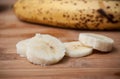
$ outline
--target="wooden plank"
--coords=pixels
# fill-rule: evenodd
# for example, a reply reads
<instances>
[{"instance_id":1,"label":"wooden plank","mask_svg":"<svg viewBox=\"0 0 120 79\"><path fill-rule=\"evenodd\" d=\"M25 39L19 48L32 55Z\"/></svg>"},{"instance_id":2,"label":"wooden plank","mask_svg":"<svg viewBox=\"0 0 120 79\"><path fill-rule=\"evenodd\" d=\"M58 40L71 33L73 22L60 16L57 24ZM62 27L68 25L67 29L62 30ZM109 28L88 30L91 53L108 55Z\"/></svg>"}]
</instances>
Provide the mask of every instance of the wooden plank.
<instances>
[{"instance_id":1,"label":"wooden plank","mask_svg":"<svg viewBox=\"0 0 120 79\"><path fill-rule=\"evenodd\" d=\"M72 68L70 67L75 68L120 68L120 63L118 58L112 59L113 60L107 59L103 59L95 58L91 59L93 58L74 58L76 59L65 57L62 61L58 63L53 65L47 66L45 67L51 68L49 67L62 68ZM13 68L21 69L28 68L26 69L35 68L37 69L38 67L38 69L42 67L39 65L35 65L31 63L28 62L26 58L21 59L17 60L17 58L14 58L10 60L9 59L7 60L8 59L0 61L1 65L0 63L0 69L15 69Z\"/></svg>"},{"instance_id":2,"label":"wooden plank","mask_svg":"<svg viewBox=\"0 0 120 79\"><path fill-rule=\"evenodd\" d=\"M113 79L113 78L117 79L120 78L120 69L104 68L103 69L99 68L100 69L92 68L93 69L89 68L81 68L83 69L79 68L81 69L77 68L64 68L60 69L54 68L50 69L43 68L39 69L13 69L1 70L0 72L3 72L1 73L0 74L1 78L8 78L21 77L19 78L24 77L29 77L27 78L32 77L50 77L52 78L57 77L55 78L60 77L67 77L71 78L70 77L74 78L75 77L80 78L81 76L85 78L84 79L88 77L88 78L93 77L94 79L99 78L97 79L104 78L108 78L106 79L110 78Z\"/></svg>"}]
</instances>

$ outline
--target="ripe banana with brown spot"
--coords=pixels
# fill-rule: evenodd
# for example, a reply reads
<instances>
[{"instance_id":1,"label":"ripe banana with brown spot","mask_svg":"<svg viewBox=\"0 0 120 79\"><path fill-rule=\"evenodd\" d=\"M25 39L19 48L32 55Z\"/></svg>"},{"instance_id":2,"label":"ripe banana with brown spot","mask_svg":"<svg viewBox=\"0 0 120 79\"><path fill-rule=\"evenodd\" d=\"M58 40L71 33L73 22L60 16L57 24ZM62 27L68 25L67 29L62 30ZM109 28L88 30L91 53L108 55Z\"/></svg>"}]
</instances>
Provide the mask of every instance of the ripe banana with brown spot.
<instances>
[{"instance_id":1,"label":"ripe banana with brown spot","mask_svg":"<svg viewBox=\"0 0 120 79\"><path fill-rule=\"evenodd\" d=\"M106 29L120 29L120 1L118 0L19 0L15 3L14 7L14 11L17 17L22 20L30 22L43 24L50 25L67 28L85 29L97 29L101 30Z\"/></svg>"}]
</instances>

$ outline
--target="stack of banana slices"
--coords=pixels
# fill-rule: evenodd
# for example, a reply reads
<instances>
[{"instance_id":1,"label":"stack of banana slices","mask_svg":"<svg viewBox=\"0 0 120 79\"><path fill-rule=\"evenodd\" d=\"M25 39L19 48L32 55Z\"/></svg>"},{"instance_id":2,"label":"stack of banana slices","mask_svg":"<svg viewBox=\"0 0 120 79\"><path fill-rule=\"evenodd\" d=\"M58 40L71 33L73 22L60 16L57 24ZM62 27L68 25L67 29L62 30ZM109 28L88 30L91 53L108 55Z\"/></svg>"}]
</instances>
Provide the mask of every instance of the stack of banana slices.
<instances>
[{"instance_id":1,"label":"stack of banana slices","mask_svg":"<svg viewBox=\"0 0 120 79\"><path fill-rule=\"evenodd\" d=\"M22 57L26 57L29 61L35 64L46 65L48 65L53 64L58 62L62 59L63 59L64 56L75 57L81 57L89 55L92 53L93 49L98 50L104 52L108 52L112 50L114 41L112 39L102 35L90 33L81 33L80 32L78 41L68 42L64 42L63 44L60 40L53 36L46 34L40 34L36 33L34 37L24 40L21 41L16 44L17 51L17 55L18 54Z\"/></svg>"}]
</instances>

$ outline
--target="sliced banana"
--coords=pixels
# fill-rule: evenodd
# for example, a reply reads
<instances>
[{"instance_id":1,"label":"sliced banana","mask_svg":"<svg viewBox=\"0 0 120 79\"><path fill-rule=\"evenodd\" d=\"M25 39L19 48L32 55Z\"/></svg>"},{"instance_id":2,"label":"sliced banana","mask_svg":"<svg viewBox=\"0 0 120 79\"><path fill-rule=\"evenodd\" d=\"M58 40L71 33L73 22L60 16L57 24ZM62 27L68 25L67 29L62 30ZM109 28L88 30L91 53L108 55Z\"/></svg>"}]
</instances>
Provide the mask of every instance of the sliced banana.
<instances>
[{"instance_id":1,"label":"sliced banana","mask_svg":"<svg viewBox=\"0 0 120 79\"><path fill-rule=\"evenodd\" d=\"M87 47L83 45L80 41L76 41L74 42L68 42L64 43L64 44L66 48L66 56L73 57L82 57L88 55L92 53L92 48L91 47Z\"/></svg>"},{"instance_id":2,"label":"sliced banana","mask_svg":"<svg viewBox=\"0 0 120 79\"><path fill-rule=\"evenodd\" d=\"M26 57L27 45L30 39L26 39L24 40L23 40L17 43L16 46L17 50L17 54L18 54L22 57Z\"/></svg>"},{"instance_id":3,"label":"sliced banana","mask_svg":"<svg viewBox=\"0 0 120 79\"><path fill-rule=\"evenodd\" d=\"M102 35L90 33L80 33L79 36L79 41L81 41L84 45L92 47L97 50L105 52L108 52L112 50L113 46L114 40L113 40L110 38Z\"/></svg>"},{"instance_id":4,"label":"sliced banana","mask_svg":"<svg viewBox=\"0 0 120 79\"><path fill-rule=\"evenodd\" d=\"M54 37L46 34L47 35L43 34L43 35L36 34L35 37L31 38L30 42L28 44L26 55L27 55L27 59L31 62L35 64L47 65L56 63L62 59L64 57L65 53L65 49L64 45L61 41Z\"/></svg>"},{"instance_id":5,"label":"sliced banana","mask_svg":"<svg viewBox=\"0 0 120 79\"><path fill-rule=\"evenodd\" d=\"M64 56L65 55L71 57L81 57L91 54L94 48L95 49L101 51L107 52L112 50L113 46L114 40L112 40L112 39L102 35L90 33L80 33L79 36L79 41L67 42L63 43L58 39L50 35L44 34L36 34L34 37L24 40L21 41L16 44L17 51L17 55L18 54L23 57L27 57L27 59L31 62L35 64L47 65L56 63L61 60Z\"/></svg>"}]
</instances>

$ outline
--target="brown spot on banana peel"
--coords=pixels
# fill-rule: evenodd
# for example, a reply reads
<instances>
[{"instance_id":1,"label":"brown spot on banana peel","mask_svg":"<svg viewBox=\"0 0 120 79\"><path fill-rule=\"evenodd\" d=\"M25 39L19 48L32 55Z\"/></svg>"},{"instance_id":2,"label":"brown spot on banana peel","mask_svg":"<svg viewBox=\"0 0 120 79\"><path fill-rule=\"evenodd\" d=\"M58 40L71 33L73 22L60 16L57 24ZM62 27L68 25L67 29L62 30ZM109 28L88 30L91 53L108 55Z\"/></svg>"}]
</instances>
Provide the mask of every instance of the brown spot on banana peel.
<instances>
[{"instance_id":1,"label":"brown spot on banana peel","mask_svg":"<svg viewBox=\"0 0 120 79\"><path fill-rule=\"evenodd\" d=\"M63 2L66 4L69 2L67 1Z\"/></svg>"},{"instance_id":2,"label":"brown spot on banana peel","mask_svg":"<svg viewBox=\"0 0 120 79\"><path fill-rule=\"evenodd\" d=\"M26 9L26 6L23 6L23 9Z\"/></svg>"},{"instance_id":3,"label":"brown spot on banana peel","mask_svg":"<svg viewBox=\"0 0 120 79\"><path fill-rule=\"evenodd\" d=\"M119 6L118 2L116 5L117 6Z\"/></svg>"},{"instance_id":4,"label":"brown spot on banana peel","mask_svg":"<svg viewBox=\"0 0 120 79\"><path fill-rule=\"evenodd\" d=\"M99 9L96 11L106 18L109 22L114 23L118 23L118 21L117 20L113 20L114 18L115 17L111 14L107 14L103 9Z\"/></svg>"},{"instance_id":5,"label":"brown spot on banana peel","mask_svg":"<svg viewBox=\"0 0 120 79\"><path fill-rule=\"evenodd\" d=\"M73 3L74 6L78 5L76 4L78 3Z\"/></svg>"},{"instance_id":6,"label":"brown spot on banana peel","mask_svg":"<svg viewBox=\"0 0 120 79\"><path fill-rule=\"evenodd\" d=\"M107 13L108 9L112 8L109 6L111 5L105 6L105 4L103 0L98 0L98 2L100 7L101 8L96 11L103 16L105 19L106 17L108 24L110 22L114 24L114 23L118 23L119 21L118 20L114 20L114 15L113 14L109 14ZM116 8L116 6L113 7ZM116 5L116 4L115 3L115 5Z\"/></svg>"},{"instance_id":7,"label":"brown spot on banana peel","mask_svg":"<svg viewBox=\"0 0 120 79\"><path fill-rule=\"evenodd\" d=\"M20 0L18 1L22 4L24 1L25 0Z\"/></svg>"},{"instance_id":8,"label":"brown spot on banana peel","mask_svg":"<svg viewBox=\"0 0 120 79\"><path fill-rule=\"evenodd\" d=\"M110 6L107 6L107 9L110 9Z\"/></svg>"}]
</instances>

